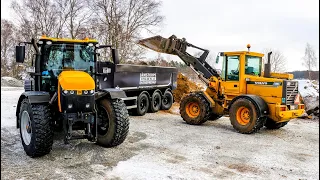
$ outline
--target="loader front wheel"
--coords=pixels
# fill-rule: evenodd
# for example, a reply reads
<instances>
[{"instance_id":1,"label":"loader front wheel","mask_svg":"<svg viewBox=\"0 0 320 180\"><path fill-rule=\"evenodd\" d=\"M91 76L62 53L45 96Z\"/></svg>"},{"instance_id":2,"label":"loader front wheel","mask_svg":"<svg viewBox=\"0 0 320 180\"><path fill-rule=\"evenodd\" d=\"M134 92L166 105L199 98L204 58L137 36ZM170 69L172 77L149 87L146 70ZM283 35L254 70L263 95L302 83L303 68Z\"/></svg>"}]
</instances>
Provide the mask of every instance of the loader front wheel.
<instances>
[{"instance_id":1,"label":"loader front wheel","mask_svg":"<svg viewBox=\"0 0 320 180\"><path fill-rule=\"evenodd\" d=\"M269 118L267 118L265 125L266 128L269 129L278 129L286 125L288 122L283 122L277 123L271 119Z\"/></svg>"},{"instance_id":2,"label":"loader front wheel","mask_svg":"<svg viewBox=\"0 0 320 180\"><path fill-rule=\"evenodd\" d=\"M23 147L27 155L31 157L39 157L47 154L51 151L53 142L53 129L51 119L51 112L49 107L45 104L30 104L28 99L24 99L21 104L21 106L19 114L20 134Z\"/></svg>"},{"instance_id":3,"label":"loader front wheel","mask_svg":"<svg viewBox=\"0 0 320 180\"><path fill-rule=\"evenodd\" d=\"M124 142L127 136L129 129L129 117L127 109L125 103L120 99L111 100L109 99L102 99L98 105L98 131L97 144L98 144L104 147L111 147L119 145Z\"/></svg>"},{"instance_id":4,"label":"loader front wheel","mask_svg":"<svg viewBox=\"0 0 320 180\"><path fill-rule=\"evenodd\" d=\"M265 122L265 118L263 117L259 117L258 113L255 106L251 101L247 99L242 98L237 100L231 105L230 110L231 111L229 111L231 124L233 125L234 129L241 133L246 134L254 133L255 132L259 131L262 126L263 128L263 126Z\"/></svg>"},{"instance_id":5,"label":"loader front wheel","mask_svg":"<svg viewBox=\"0 0 320 180\"><path fill-rule=\"evenodd\" d=\"M200 94L195 93L191 93L183 98L181 101L180 106L180 112L181 116L186 123L189 124L194 125L198 125L202 124L208 120L210 116L210 108L209 104L204 97Z\"/></svg>"}]
</instances>

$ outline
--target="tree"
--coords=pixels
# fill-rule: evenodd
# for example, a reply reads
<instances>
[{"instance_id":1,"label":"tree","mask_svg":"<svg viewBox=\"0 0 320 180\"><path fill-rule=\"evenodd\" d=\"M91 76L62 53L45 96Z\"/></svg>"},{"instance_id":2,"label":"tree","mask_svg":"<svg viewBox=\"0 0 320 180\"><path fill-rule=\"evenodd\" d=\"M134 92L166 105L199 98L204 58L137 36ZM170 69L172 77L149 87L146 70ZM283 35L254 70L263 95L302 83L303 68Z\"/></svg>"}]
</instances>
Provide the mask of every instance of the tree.
<instances>
[{"instance_id":1,"label":"tree","mask_svg":"<svg viewBox=\"0 0 320 180\"><path fill-rule=\"evenodd\" d=\"M263 51L265 55L264 58L264 63L267 63L268 61L267 56L268 52L272 51L272 53L270 57L271 71L272 72L284 72L286 71L287 61L285 57L282 53L281 51L269 48L268 48Z\"/></svg>"},{"instance_id":2,"label":"tree","mask_svg":"<svg viewBox=\"0 0 320 180\"><path fill-rule=\"evenodd\" d=\"M305 50L305 54L303 58L303 61L302 65L307 68L309 76L309 79L311 79L311 71L315 69L317 69L318 61L317 56L316 58L315 52L312 46L308 43L307 42Z\"/></svg>"}]
</instances>

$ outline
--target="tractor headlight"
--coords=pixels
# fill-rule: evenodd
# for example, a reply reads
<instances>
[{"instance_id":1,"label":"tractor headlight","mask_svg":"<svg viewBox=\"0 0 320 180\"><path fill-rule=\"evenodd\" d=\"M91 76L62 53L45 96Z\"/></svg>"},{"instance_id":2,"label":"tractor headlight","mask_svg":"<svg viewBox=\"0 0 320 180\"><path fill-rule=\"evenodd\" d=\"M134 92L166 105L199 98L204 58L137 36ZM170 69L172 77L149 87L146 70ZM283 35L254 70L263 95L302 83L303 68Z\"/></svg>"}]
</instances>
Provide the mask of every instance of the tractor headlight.
<instances>
[{"instance_id":1,"label":"tractor headlight","mask_svg":"<svg viewBox=\"0 0 320 180\"><path fill-rule=\"evenodd\" d=\"M93 94L94 92L94 90L90 90L90 93Z\"/></svg>"},{"instance_id":2,"label":"tractor headlight","mask_svg":"<svg viewBox=\"0 0 320 180\"><path fill-rule=\"evenodd\" d=\"M72 90L71 89L70 94L74 94L74 91Z\"/></svg>"},{"instance_id":3,"label":"tractor headlight","mask_svg":"<svg viewBox=\"0 0 320 180\"><path fill-rule=\"evenodd\" d=\"M64 94L68 94L68 91L66 90L63 91Z\"/></svg>"}]
</instances>

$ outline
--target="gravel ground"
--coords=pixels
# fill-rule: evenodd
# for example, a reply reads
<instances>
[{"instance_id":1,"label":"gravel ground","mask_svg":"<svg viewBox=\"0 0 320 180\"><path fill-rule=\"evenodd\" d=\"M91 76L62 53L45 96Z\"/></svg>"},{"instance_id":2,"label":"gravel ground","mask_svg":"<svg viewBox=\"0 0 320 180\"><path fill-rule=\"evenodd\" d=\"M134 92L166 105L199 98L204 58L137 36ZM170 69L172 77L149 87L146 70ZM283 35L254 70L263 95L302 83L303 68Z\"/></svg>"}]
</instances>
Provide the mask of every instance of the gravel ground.
<instances>
[{"instance_id":1,"label":"gravel ground","mask_svg":"<svg viewBox=\"0 0 320 180\"><path fill-rule=\"evenodd\" d=\"M232 127L227 116L216 121L210 121L200 126L193 126L185 124L179 116L165 112L160 112L153 114L148 114L142 117L130 116L130 134L124 143L114 148L103 148L84 140L72 141L70 145L64 145L61 136L56 136L53 148L50 154L40 158L32 159L25 154L21 144L19 133L15 126L15 107L19 96L22 91L21 88L1 88L1 179L124 179L249 179L319 179L319 120L305 120L295 119L289 122L284 128L277 130L269 130L263 129L256 134L246 135L237 133Z\"/></svg>"}]
</instances>

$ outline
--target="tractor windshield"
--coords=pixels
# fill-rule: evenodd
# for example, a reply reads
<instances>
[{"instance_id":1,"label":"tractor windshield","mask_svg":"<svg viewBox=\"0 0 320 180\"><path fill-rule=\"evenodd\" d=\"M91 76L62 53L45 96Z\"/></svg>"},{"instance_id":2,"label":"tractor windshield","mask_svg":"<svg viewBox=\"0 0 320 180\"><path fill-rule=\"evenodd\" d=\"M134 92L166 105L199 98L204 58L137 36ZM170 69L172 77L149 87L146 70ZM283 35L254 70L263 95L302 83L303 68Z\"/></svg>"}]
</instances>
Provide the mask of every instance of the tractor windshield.
<instances>
[{"instance_id":1,"label":"tractor windshield","mask_svg":"<svg viewBox=\"0 0 320 180\"><path fill-rule=\"evenodd\" d=\"M56 76L56 77L60 74L62 70L67 69L71 69L83 71L90 73L90 66L94 67L94 47L81 44L54 44L50 45L45 45L45 51L44 49L45 55L44 53L45 70L50 72Z\"/></svg>"}]
</instances>

